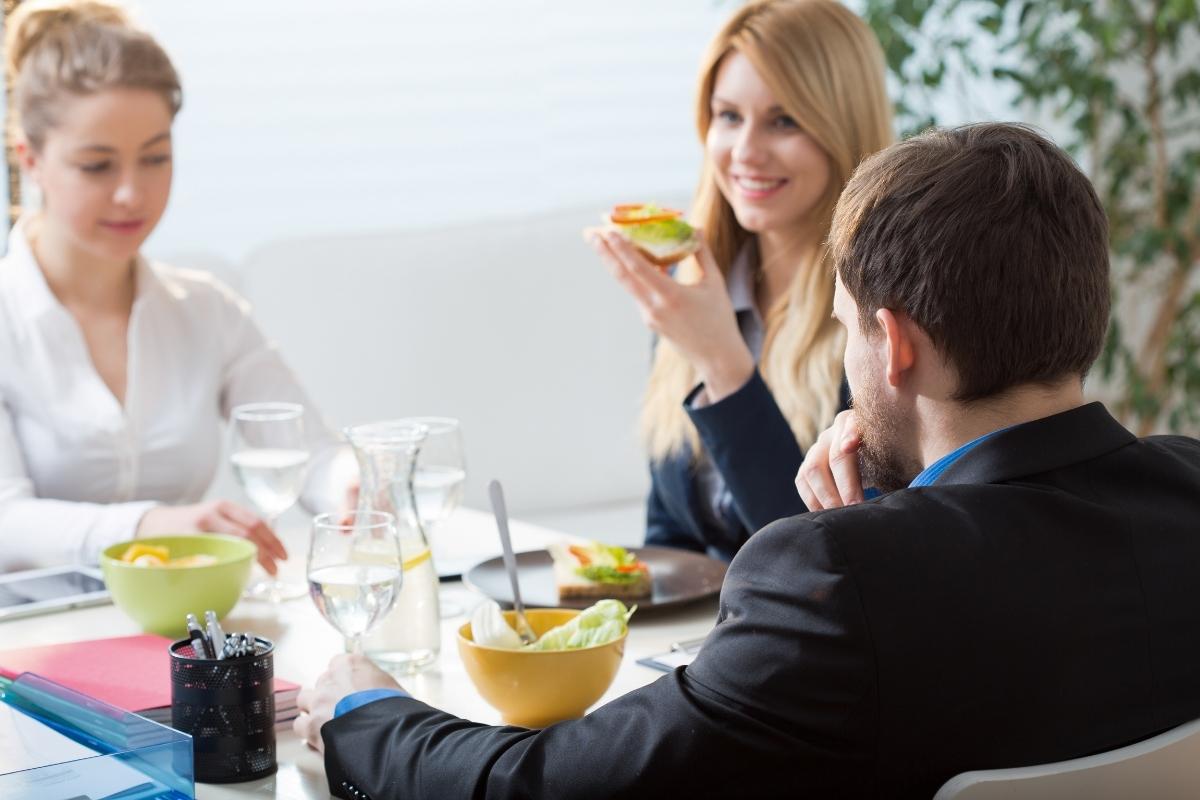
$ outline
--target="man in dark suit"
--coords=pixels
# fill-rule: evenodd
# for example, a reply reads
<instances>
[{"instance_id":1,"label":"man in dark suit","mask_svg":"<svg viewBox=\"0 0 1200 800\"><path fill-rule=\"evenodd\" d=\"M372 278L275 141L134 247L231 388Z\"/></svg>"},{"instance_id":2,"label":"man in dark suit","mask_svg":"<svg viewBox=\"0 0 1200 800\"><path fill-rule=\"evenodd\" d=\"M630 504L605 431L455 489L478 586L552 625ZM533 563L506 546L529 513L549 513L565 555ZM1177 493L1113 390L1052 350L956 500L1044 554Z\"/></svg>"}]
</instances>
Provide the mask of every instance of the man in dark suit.
<instances>
[{"instance_id":1,"label":"man in dark suit","mask_svg":"<svg viewBox=\"0 0 1200 800\"><path fill-rule=\"evenodd\" d=\"M856 403L863 482L891 493L849 505L828 497L824 510L780 520L755 533L732 562L722 591L718 623L693 663L580 719L537 731L468 723L395 691L395 684L361 660L339 657L314 690L303 693L298 731L324 754L331 790L344 797L460 797L777 796L927 798L958 771L1046 763L1121 747L1200 716L1200 441L1181 437L1134 438L1097 403L1085 405L1080 384L1102 346L1109 304L1106 220L1093 189L1069 158L1043 137L1019 126L990 124L930 133L894 146L862 163L840 200L829 242L839 276L834 313L847 329L846 371ZM827 434L823 445L838 451L842 442Z\"/></svg>"}]
</instances>

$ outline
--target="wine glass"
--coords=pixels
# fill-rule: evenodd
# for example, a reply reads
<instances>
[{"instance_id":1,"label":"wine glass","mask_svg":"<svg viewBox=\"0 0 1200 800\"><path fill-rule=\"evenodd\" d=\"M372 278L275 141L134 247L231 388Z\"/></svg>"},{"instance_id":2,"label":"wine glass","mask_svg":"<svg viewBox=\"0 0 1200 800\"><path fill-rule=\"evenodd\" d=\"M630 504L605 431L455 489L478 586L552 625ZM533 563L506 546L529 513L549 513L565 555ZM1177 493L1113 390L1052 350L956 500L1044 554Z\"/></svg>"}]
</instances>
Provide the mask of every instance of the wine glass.
<instances>
[{"instance_id":1,"label":"wine glass","mask_svg":"<svg viewBox=\"0 0 1200 800\"><path fill-rule=\"evenodd\" d=\"M442 563L438 554L439 539L433 530L449 519L462 501L466 472L465 451L460 423L457 419L445 417L415 417L410 420L425 425L427 432L418 455L413 481L414 498L421 525L429 538L435 564ZM440 607L442 619L456 617L464 612L463 606L451 599L442 596ZM445 551L444 544L441 550L444 559ZM447 574L455 574L452 567Z\"/></svg>"},{"instance_id":2,"label":"wine glass","mask_svg":"<svg viewBox=\"0 0 1200 800\"><path fill-rule=\"evenodd\" d=\"M313 519L311 540L307 560L308 590L318 610L346 639L346 652L362 653L362 637L391 611L399 594L403 579L401 549L394 516L388 512L361 510L349 513L323 513Z\"/></svg>"},{"instance_id":3,"label":"wine glass","mask_svg":"<svg viewBox=\"0 0 1200 800\"><path fill-rule=\"evenodd\" d=\"M466 474L465 456L460 423L457 419L442 417L415 417L408 420L425 426L426 434L418 454L413 486L418 515L426 534L432 537L432 529L449 518L461 502Z\"/></svg>"},{"instance_id":4,"label":"wine glass","mask_svg":"<svg viewBox=\"0 0 1200 800\"><path fill-rule=\"evenodd\" d=\"M230 426L230 460L235 476L250 501L263 516L269 528L278 535L277 524L279 517L296 503L303 488L310 455L307 445L303 423L304 407L298 403L267 402L238 405L232 410ZM253 583L246 591L246 597L270 600L275 603L303 596L307 591L301 582L267 577Z\"/></svg>"}]
</instances>

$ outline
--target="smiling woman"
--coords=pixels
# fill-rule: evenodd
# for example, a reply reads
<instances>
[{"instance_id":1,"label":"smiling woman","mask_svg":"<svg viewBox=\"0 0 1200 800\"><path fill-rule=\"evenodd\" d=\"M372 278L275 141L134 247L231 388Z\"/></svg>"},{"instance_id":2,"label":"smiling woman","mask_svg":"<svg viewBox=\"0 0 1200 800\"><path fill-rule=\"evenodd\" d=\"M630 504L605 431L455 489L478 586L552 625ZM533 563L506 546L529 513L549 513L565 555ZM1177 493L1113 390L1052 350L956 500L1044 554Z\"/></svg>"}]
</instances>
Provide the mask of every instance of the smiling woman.
<instances>
[{"instance_id":1,"label":"smiling woman","mask_svg":"<svg viewBox=\"0 0 1200 800\"><path fill-rule=\"evenodd\" d=\"M677 267L673 279L657 274L645 259L619 240L597 241L597 249L619 281L633 295L658 340L642 413L643 436L651 459L652 487L647 510L647 542L704 551L729 560L753 532L776 519L805 511L791 483L807 448L847 401L842 375L844 336L830 316L834 279L824 245L836 200L859 161L889 144L892 136L882 54L868 26L835 0L759 0L746 4L717 32L702 66L697 97L697 127L706 155L691 217L709 245Z\"/></svg>"},{"instance_id":2,"label":"smiling woman","mask_svg":"<svg viewBox=\"0 0 1200 800\"><path fill-rule=\"evenodd\" d=\"M10 235L8 253L0 263L0 368L0 571L69 562L95 562L100 551L114 542L154 533L225 532L255 541L260 563L271 572L287 553L273 531L256 515L225 500L198 503L212 479L218 457L223 420L235 404L259 400L307 401L291 373L252 322L245 302L207 275L148 262L139 253L167 207L172 181L172 124L182 102L180 81L166 53L151 36L134 25L120 6L87 0L25 4L7 20L5 45L15 116L9 132L22 171L41 190L41 208L20 218ZM331 438L311 409L306 427L314 445Z\"/></svg>"}]
</instances>

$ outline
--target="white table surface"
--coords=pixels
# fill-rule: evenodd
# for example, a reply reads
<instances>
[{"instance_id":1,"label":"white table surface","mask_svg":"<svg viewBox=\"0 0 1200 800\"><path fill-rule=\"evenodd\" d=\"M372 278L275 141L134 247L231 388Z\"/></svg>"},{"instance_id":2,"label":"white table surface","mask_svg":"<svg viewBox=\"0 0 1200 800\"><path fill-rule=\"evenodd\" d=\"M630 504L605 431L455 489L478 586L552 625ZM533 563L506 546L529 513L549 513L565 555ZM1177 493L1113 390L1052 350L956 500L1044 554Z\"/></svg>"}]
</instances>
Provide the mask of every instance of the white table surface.
<instances>
[{"instance_id":1,"label":"white table surface","mask_svg":"<svg viewBox=\"0 0 1200 800\"><path fill-rule=\"evenodd\" d=\"M276 605L243 599L222 623L226 631L252 631L275 641L275 672L278 677L310 686L343 644L340 635L319 615L311 601L306 597ZM442 584L442 600L456 601L466 613L442 621L440 657L433 667L419 675L403 679L404 688L419 699L467 719L499 725L499 714L482 700L465 672L456 650L457 631L481 597L457 581ZM705 636L716 620L716 598L673 609L633 617L623 662L615 679L600 704L658 679L663 673L634 663L637 659L666 651L673 642ZM278 773L260 780L237 784L197 784L196 796L202 800L273 797L300 800L329 797L321 757L309 749L290 731L277 733ZM4 647L20 647L139 633L139 628L116 607L109 605L4 622L0 622L0 640ZM479 561L499 554L499 544L491 514L461 508L436 536L435 556L442 551L449 557L476 556ZM513 520L510 529L516 551L541 549L549 541L562 535L554 531ZM291 574L303 573L302 557L293 556L285 568ZM292 553L302 553L294 534L288 543Z\"/></svg>"}]
</instances>

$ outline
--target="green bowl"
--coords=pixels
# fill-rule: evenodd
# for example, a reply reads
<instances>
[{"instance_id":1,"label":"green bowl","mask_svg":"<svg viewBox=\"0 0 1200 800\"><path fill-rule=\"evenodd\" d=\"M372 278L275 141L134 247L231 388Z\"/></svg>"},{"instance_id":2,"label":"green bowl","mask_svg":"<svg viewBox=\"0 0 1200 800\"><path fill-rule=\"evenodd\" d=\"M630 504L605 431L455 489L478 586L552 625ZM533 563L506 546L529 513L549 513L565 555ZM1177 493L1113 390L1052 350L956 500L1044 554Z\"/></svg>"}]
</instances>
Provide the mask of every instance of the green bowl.
<instances>
[{"instance_id":1,"label":"green bowl","mask_svg":"<svg viewBox=\"0 0 1200 800\"><path fill-rule=\"evenodd\" d=\"M119 543L106 548L101 555L100 566L113 602L147 631L171 637L181 637L186 632L186 615L191 612L203 623L205 610L214 610L219 618L225 616L236 604L249 579L257 550L254 544L244 539L222 534L194 534L152 537ZM171 558L202 554L212 555L218 559L216 563L203 566L166 567L138 566L120 561L121 555L133 544L167 546Z\"/></svg>"}]
</instances>

